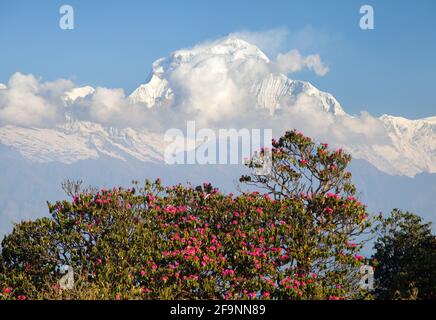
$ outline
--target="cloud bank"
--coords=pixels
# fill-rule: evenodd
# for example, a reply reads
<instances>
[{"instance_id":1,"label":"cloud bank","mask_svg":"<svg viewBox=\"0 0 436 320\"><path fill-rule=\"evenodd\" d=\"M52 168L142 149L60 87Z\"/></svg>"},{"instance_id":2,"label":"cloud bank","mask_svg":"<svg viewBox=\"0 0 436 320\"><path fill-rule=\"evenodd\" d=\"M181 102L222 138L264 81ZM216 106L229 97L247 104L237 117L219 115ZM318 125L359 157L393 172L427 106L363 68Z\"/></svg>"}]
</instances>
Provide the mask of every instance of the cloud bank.
<instances>
[{"instance_id":1,"label":"cloud bank","mask_svg":"<svg viewBox=\"0 0 436 320\"><path fill-rule=\"evenodd\" d=\"M74 87L73 83L69 80L61 79L51 82L42 82L33 75L24 75L20 73L15 73L10 78L7 86L0 87L0 125L6 124L28 126L49 126L57 122L62 120L63 106L61 95L66 91Z\"/></svg>"},{"instance_id":2,"label":"cloud bank","mask_svg":"<svg viewBox=\"0 0 436 320\"><path fill-rule=\"evenodd\" d=\"M365 112L358 116L339 115L326 111L319 97L310 94L312 89L299 91L292 95L281 94L283 90L290 90L292 83L284 76L306 69L324 77L329 69L318 54L303 55L297 50L277 54L272 60L255 46L235 41L234 34L226 38L200 44L192 48L177 51L168 58L159 60L155 63L150 88L151 95L156 95L156 105L150 108L131 100L122 89L98 87L91 93L69 102L65 97L76 86L69 80L43 81L32 75L13 74L5 88L0 88L0 125L11 125L43 127L50 127L62 124L68 118L99 123L106 126L145 128L161 133L170 128L184 128L187 120L196 120L199 127L220 128L273 128L275 136L291 128L296 128L318 139L342 145L378 144L389 139L381 121ZM274 38L267 34L245 33L245 38L251 38L254 43L278 47L284 32ZM159 94L166 90L171 93L163 100Z\"/></svg>"}]
</instances>

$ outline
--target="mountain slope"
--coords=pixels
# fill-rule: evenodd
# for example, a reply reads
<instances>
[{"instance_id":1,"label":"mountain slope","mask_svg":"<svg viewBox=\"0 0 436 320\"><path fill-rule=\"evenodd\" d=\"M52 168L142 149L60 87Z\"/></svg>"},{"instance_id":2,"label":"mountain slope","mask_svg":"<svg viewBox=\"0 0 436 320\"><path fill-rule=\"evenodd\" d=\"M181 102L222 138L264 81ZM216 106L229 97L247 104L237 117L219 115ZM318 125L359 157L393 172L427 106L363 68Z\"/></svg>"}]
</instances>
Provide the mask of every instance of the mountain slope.
<instances>
[{"instance_id":1,"label":"mountain slope","mask_svg":"<svg viewBox=\"0 0 436 320\"><path fill-rule=\"evenodd\" d=\"M128 128L123 129L106 127L96 123L69 119L65 123L54 128L32 128L9 126L0 127L0 142L4 145L16 150L27 159L37 163L58 162L66 164L71 164L82 160L97 159L103 155L124 161L134 159L145 162L163 162L163 152L165 148L165 143L161 135L150 132L145 129L141 130L135 130Z\"/></svg>"}]
</instances>

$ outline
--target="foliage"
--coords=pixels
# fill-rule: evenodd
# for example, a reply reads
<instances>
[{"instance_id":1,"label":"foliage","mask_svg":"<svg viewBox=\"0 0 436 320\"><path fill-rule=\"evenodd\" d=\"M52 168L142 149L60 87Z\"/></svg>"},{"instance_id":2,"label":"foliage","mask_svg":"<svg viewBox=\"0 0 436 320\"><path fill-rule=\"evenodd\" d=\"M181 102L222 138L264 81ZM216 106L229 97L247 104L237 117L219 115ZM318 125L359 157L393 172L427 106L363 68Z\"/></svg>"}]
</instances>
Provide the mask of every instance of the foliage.
<instances>
[{"instance_id":1,"label":"foliage","mask_svg":"<svg viewBox=\"0 0 436 320\"><path fill-rule=\"evenodd\" d=\"M272 150L262 149L261 154L267 163L266 157L271 157L271 169L264 174L259 174L259 168L261 164L256 158L248 162L248 167L252 169L251 175L242 176L240 181L264 190L275 200L293 199L305 210L297 213L295 217L302 229L307 230L302 245L307 245L316 252L313 257L305 251L306 258L297 262L304 269L314 269L327 274L331 271L335 273L339 270L343 270L343 278L354 284L359 281L360 277L353 268L337 265L338 257L334 254L341 254L345 250L344 245L362 248L365 241L365 236L372 224L363 205L356 199L356 189L351 180L351 173L347 171L347 167L351 161L351 156L339 149L331 151L326 143L317 144L310 138L295 130L287 132L277 140L272 141ZM355 256L363 261L362 256Z\"/></svg>"},{"instance_id":2,"label":"foliage","mask_svg":"<svg viewBox=\"0 0 436 320\"><path fill-rule=\"evenodd\" d=\"M420 217L411 213L402 211L395 209L377 228L377 232L379 236L374 246L375 251L374 258L377 262L377 267L375 271L375 277L377 284L377 296L382 299L436 299L436 238L431 231L431 223L424 223Z\"/></svg>"},{"instance_id":3,"label":"foliage","mask_svg":"<svg viewBox=\"0 0 436 320\"><path fill-rule=\"evenodd\" d=\"M247 165L254 170L250 176L242 176L240 181L257 187L263 189L276 199L291 197L298 197L306 195L325 195L329 193L339 194L352 197L356 196L356 191L354 186L351 181L351 173L346 170L351 160L351 156L340 149L334 151L330 151L327 143L317 144L309 137L304 136L301 132L294 131L288 131L278 140L272 140L272 150L262 149L261 155L267 155L272 157L271 169L268 174L262 175L257 174L256 170L259 165L253 158Z\"/></svg>"}]
</instances>

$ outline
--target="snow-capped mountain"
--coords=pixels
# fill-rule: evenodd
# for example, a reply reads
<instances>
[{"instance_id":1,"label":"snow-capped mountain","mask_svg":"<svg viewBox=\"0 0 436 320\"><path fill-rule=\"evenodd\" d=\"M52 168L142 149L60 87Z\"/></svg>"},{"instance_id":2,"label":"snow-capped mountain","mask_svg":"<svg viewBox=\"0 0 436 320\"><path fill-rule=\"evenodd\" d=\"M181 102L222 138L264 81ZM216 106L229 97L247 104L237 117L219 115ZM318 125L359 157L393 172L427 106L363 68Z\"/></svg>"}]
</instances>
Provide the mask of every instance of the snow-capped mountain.
<instances>
[{"instance_id":1,"label":"snow-capped mountain","mask_svg":"<svg viewBox=\"0 0 436 320\"><path fill-rule=\"evenodd\" d=\"M410 173L428 172L432 173L436 172L436 117L432 117L415 120L411 120L400 117L386 115L379 117L383 122L393 142L396 153L392 152L390 156L392 160L398 167L402 167Z\"/></svg>"},{"instance_id":2,"label":"snow-capped mountain","mask_svg":"<svg viewBox=\"0 0 436 320\"><path fill-rule=\"evenodd\" d=\"M88 96L93 94L96 90L92 87L90 86L86 86L82 87L78 87L68 91L64 93L63 100L68 104L74 103L77 99L84 98Z\"/></svg>"},{"instance_id":3,"label":"snow-capped mountain","mask_svg":"<svg viewBox=\"0 0 436 320\"><path fill-rule=\"evenodd\" d=\"M173 96L172 91L169 87L167 81L153 74L153 75L148 83L140 85L138 88L133 91L129 98L132 103L143 103L149 108L153 107L157 105L162 105L167 101L171 100Z\"/></svg>"},{"instance_id":4,"label":"snow-capped mountain","mask_svg":"<svg viewBox=\"0 0 436 320\"><path fill-rule=\"evenodd\" d=\"M353 119L353 116L347 114L333 95L319 90L308 82L291 79L271 68L273 62L257 47L243 40L235 38L227 38L220 40L188 49L178 50L166 58L159 59L153 63L150 79L147 83L142 84L127 97L126 103L144 109L176 108L182 105L194 106L194 112L210 112L201 104L196 103L198 96L202 94L201 88L190 96L185 94L186 89L182 83L175 81L182 73L186 79L202 80L198 83L207 85L216 82L218 94L217 102L235 99L235 94L229 98L223 90L240 91L253 102L252 108L242 112L255 114L258 109L267 110L273 120L282 110L292 108L295 101L304 98L310 99L321 107L319 112L328 114L337 119L346 118ZM18 152L27 159L37 163L58 162L69 164L88 159L97 159L103 155L124 161L131 158L144 162L163 162L163 155L166 144L162 134L154 132L146 128L117 128L94 122L76 119L73 113L67 113L64 122L48 128L26 127L7 125L0 127L0 143ZM361 144L344 145L356 158L365 159L381 171L394 175L403 175L412 177L421 172L436 173L436 117L414 120L384 115L378 119L385 129L390 142L369 145ZM62 97L66 107L82 101L92 100L97 91L93 87L85 86L66 91ZM213 116L224 114L227 111L218 104ZM0 89L7 90L6 86L0 84ZM190 88L197 89L196 82ZM189 101L180 101L187 97Z\"/></svg>"},{"instance_id":5,"label":"snow-capped mountain","mask_svg":"<svg viewBox=\"0 0 436 320\"><path fill-rule=\"evenodd\" d=\"M389 143L379 144L368 146L363 145L355 146L349 146L348 148L354 158L363 159L369 162L381 171L393 175L401 175L411 177L423 172L432 173L436 173L436 117L413 120L406 119L402 117L384 115L378 118L382 123L389 138Z\"/></svg>"},{"instance_id":6,"label":"snow-capped mountain","mask_svg":"<svg viewBox=\"0 0 436 320\"><path fill-rule=\"evenodd\" d=\"M132 102L145 104L148 108L170 103L174 98L174 92L167 77L181 70L198 70L202 65L206 67L215 66L215 70L208 68L208 72L225 73L229 70L250 68L254 64L269 64L270 60L259 48L243 40L235 38L227 38L220 41L190 49L176 51L167 58L161 58L153 63L152 74L149 82L141 85L129 96ZM250 94L256 98L256 108L267 108L272 115L275 110L281 107L281 101L285 98L296 97L300 95L306 95L318 99L322 105L325 111L344 116L345 113L338 102L331 94L322 92L307 82L296 80L292 80L280 73L269 73L260 75L254 71L253 74L248 73L251 78Z\"/></svg>"},{"instance_id":7,"label":"snow-capped mountain","mask_svg":"<svg viewBox=\"0 0 436 320\"><path fill-rule=\"evenodd\" d=\"M122 129L111 127L105 127L98 123L68 119L65 123L54 128L31 128L11 126L0 127L0 142L4 145L16 150L27 159L37 163L58 162L66 164L71 164L83 160L98 159L102 156L111 157L125 162L132 158L144 162L162 162L165 145L162 135L145 130L136 130L129 128Z\"/></svg>"}]
</instances>

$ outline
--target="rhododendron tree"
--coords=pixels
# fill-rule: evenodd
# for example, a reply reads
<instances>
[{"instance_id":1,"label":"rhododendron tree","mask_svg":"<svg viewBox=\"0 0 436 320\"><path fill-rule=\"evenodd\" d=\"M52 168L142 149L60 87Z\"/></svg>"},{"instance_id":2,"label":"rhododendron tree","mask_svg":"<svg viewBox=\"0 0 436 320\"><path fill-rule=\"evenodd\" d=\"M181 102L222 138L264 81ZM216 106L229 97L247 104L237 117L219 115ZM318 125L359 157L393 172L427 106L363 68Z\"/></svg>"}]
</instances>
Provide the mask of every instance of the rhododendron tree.
<instances>
[{"instance_id":1,"label":"rhododendron tree","mask_svg":"<svg viewBox=\"0 0 436 320\"><path fill-rule=\"evenodd\" d=\"M295 197L319 195L325 195L328 193L339 194L354 197L357 191L351 181L351 173L347 171L347 167L351 161L351 156L340 149L331 151L326 143L317 144L309 137L305 136L301 133L294 130L287 132L277 140L273 138L272 145L272 150L261 149L261 156L268 154L272 157L271 170L267 171L268 174L262 175L257 174L256 167L262 165L255 159L248 161L247 166L253 169L253 174L242 176L240 181L253 185L264 190L276 199L280 199L284 197Z\"/></svg>"},{"instance_id":2,"label":"rhododendron tree","mask_svg":"<svg viewBox=\"0 0 436 320\"><path fill-rule=\"evenodd\" d=\"M49 204L50 217L19 223L3 241L0 265L0 299L76 298L87 299L344 299L360 297L356 274L363 262L359 255L362 233L371 225L365 208L353 195L353 190L344 171L349 157L339 151L332 157L326 147L319 147L314 155L308 150L314 150L308 140L295 134L287 135L282 139L298 139L307 163L290 162L296 149L286 157L282 154L276 159L294 165L309 167L322 177L321 186L303 187L303 182L297 179L298 173L289 172L288 186L275 195L272 188L269 193L247 192L237 196L222 193L209 184L196 187L178 185L164 188L160 180L130 189L116 189L87 192L76 191L71 200ZM63 265L74 268L74 289L63 290L59 285ZM274 147L288 150L283 147L294 140L284 140ZM331 172L320 174L326 164ZM323 181L329 177L333 180L329 182Z\"/></svg>"},{"instance_id":3,"label":"rhododendron tree","mask_svg":"<svg viewBox=\"0 0 436 320\"><path fill-rule=\"evenodd\" d=\"M257 158L247 162L247 166L252 170L252 174L241 176L240 181L264 191L271 197L280 202L292 199L294 205L288 208L288 215L292 220L297 232L293 239L293 244L300 253L294 262L297 269L305 273L316 272L324 279L325 283L334 284L346 287L346 296L350 297L357 293L360 276L356 271L356 267L364 263L364 257L358 254L349 255L349 250L356 252L361 249L370 232L371 221L364 205L356 198L356 189L351 180L351 174L347 169L352 157L340 149L330 151L328 144L316 142L293 129L287 132L277 140L272 141L272 150L261 150L261 156L271 156L271 169L260 174L258 169L260 165Z\"/></svg>"}]
</instances>

